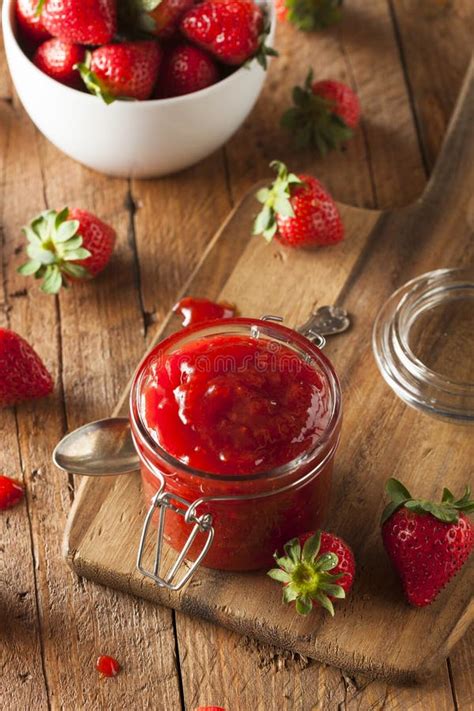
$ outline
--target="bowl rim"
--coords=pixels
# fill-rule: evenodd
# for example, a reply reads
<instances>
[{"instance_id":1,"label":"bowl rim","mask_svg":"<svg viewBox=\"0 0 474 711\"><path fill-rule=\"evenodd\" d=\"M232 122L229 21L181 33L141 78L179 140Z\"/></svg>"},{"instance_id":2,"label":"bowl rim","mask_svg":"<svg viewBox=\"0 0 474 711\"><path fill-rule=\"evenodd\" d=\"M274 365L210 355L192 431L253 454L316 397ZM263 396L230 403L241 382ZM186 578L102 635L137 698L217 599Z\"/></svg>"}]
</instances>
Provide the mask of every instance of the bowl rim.
<instances>
[{"instance_id":1,"label":"bowl rim","mask_svg":"<svg viewBox=\"0 0 474 711\"><path fill-rule=\"evenodd\" d=\"M142 101L116 101L108 106L102 101L103 106L109 110L117 110L118 106L121 110L138 111L146 107L154 108L161 106L167 106L190 102L197 97L203 98L219 91L219 87L223 89L242 77L244 72L250 72L257 65L257 59L254 57L249 64L244 64L230 75L210 86L192 93L170 98L156 99L150 99ZM2 7L2 18L3 32L8 33L15 47L32 68L34 72L39 74L47 82L55 86L59 91L63 90L66 96L72 94L77 97L81 96L86 101L97 101L98 97L87 92L82 92L57 81L40 70L31 60L21 47L14 30L15 16L15 0L4 0ZM273 0L265 0L270 21L268 37L272 46L276 30L276 14Z\"/></svg>"}]
</instances>

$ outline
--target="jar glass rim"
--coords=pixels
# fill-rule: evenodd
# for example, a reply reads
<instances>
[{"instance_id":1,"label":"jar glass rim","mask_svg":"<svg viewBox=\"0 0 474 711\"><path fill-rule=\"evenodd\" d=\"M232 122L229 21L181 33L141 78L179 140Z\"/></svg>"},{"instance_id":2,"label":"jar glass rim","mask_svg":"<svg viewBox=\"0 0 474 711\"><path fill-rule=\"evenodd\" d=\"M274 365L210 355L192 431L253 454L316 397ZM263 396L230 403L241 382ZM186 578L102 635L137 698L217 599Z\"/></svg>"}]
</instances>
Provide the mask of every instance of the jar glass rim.
<instances>
[{"instance_id":1,"label":"jar glass rim","mask_svg":"<svg viewBox=\"0 0 474 711\"><path fill-rule=\"evenodd\" d=\"M464 300L472 303L474 309L474 267L460 267L439 269L417 276L395 291L381 308L374 324L372 343L376 363L383 377L398 396L409 405L435 416L454 421L467 423L474 421L474 383L453 374L447 374L424 362L421 356L416 355L411 339L412 332L419 319L434 317L436 310ZM441 338L449 339L450 334L436 331Z\"/></svg>"},{"instance_id":2,"label":"jar glass rim","mask_svg":"<svg viewBox=\"0 0 474 711\"><path fill-rule=\"evenodd\" d=\"M140 445L143 445L148 455L157 456L169 466L194 477L224 482L253 481L280 478L311 461L319 453L323 453L331 447L333 433L336 431L341 418L341 393L339 380L332 364L319 348L308 339L294 330L275 322L246 318L234 318L212 321L188 327L169 336L152 348L139 365L133 378L130 394L130 415L132 426L138 432ZM268 340L276 340L289 345L295 345L317 364L326 379L330 392L331 410L325 431L312 447L294 459L278 467L253 474L222 474L196 469L186 464L166 451L151 435L142 419L139 406L139 394L141 379L150 360L162 349L166 351L196 339L224 335L244 335L251 336L257 334L254 329L258 330L258 337L263 335Z\"/></svg>"}]
</instances>

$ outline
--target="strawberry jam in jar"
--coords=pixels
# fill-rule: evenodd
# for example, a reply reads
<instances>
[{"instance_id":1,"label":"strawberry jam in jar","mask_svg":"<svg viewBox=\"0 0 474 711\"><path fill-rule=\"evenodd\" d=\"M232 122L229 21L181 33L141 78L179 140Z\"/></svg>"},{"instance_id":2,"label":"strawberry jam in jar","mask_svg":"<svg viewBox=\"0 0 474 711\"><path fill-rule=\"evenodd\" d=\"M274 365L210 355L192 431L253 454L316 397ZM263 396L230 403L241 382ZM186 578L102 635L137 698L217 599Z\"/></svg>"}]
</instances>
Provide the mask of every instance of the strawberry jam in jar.
<instances>
[{"instance_id":1,"label":"strawberry jam in jar","mask_svg":"<svg viewBox=\"0 0 474 711\"><path fill-rule=\"evenodd\" d=\"M328 507L334 456L338 444L341 420L341 399L339 383L331 363L310 339L282 325L264 320L234 318L209 322L184 329L161 342L143 360L134 378L131 395L131 423L133 438L140 457L144 495L150 508L147 522L158 527L160 551L162 538L189 561L203 562L206 567L236 571L255 570L271 565L273 552L298 533L321 527ZM144 573L170 588L158 574L156 561L154 573Z\"/></svg>"}]
</instances>

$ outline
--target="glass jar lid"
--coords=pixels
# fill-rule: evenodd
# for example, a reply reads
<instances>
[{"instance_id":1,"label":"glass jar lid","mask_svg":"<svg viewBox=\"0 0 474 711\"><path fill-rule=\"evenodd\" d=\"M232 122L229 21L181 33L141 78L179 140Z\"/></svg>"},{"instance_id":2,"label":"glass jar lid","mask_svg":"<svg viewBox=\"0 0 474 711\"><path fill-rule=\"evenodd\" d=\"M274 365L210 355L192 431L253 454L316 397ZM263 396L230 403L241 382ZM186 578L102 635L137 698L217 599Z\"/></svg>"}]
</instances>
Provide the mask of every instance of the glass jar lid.
<instances>
[{"instance_id":1,"label":"glass jar lid","mask_svg":"<svg viewBox=\"0 0 474 711\"><path fill-rule=\"evenodd\" d=\"M376 361L382 376L398 396L407 404L431 415L462 423L474 422L474 267L441 269L426 273L411 280L391 295L380 311L374 324L372 345Z\"/></svg>"}]
</instances>

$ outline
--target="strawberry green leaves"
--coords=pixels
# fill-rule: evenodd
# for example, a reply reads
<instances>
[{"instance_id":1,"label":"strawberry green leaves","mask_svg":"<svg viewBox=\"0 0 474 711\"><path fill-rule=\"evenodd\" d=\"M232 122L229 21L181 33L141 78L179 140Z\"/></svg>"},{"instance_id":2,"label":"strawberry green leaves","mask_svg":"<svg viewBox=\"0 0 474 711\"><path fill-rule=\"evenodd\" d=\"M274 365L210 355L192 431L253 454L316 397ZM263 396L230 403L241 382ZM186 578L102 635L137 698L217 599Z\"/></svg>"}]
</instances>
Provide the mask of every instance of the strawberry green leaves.
<instances>
[{"instance_id":1,"label":"strawberry green leaves","mask_svg":"<svg viewBox=\"0 0 474 711\"><path fill-rule=\"evenodd\" d=\"M341 12L342 0L285 0L285 5L288 11L288 20L299 29L305 31L311 31L324 29L340 21L342 14Z\"/></svg>"},{"instance_id":2,"label":"strawberry green leaves","mask_svg":"<svg viewBox=\"0 0 474 711\"><path fill-rule=\"evenodd\" d=\"M28 241L26 251L30 260L18 268L18 272L25 276L33 276L38 279L43 279L42 290L48 294L57 294L63 286L67 286L67 277L78 279L88 278L90 274L86 268L76 262L86 259L91 256L90 252L82 247L83 239L78 232L80 223L76 220L68 220L69 209L65 208L60 212L49 210L41 213L28 225L22 229Z\"/></svg>"},{"instance_id":3,"label":"strawberry green leaves","mask_svg":"<svg viewBox=\"0 0 474 711\"><path fill-rule=\"evenodd\" d=\"M314 149L322 156L326 155L330 150L338 149L352 137L353 131L338 114L333 101L313 92L313 70L310 68L303 87L295 86L292 95L294 105L282 114L280 123L282 127L290 131L295 145L299 149L310 147Z\"/></svg>"},{"instance_id":4,"label":"strawberry green leaves","mask_svg":"<svg viewBox=\"0 0 474 711\"><path fill-rule=\"evenodd\" d=\"M268 66L268 57L275 57L279 56L278 51L266 44L270 30L270 21L266 17L264 27L264 28L258 39L258 49L255 55L254 55L257 61L264 70L267 70ZM248 67L253 58L249 59L246 64Z\"/></svg>"},{"instance_id":5,"label":"strawberry green leaves","mask_svg":"<svg viewBox=\"0 0 474 711\"><path fill-rule=\"evenodd\" d=\"M78 70L83 81L88 91L92 94L100 98L108 105L114 102L116 97L112 96L102 84L94 72L90 69L91 57L91 53L87 51L86 55L85 62L81 63L75 65L74 69Z\"/></svg>"},{"instance_id":6,"label":"strawberry green leaves","mask_svg":"<svg viewBox=\"0 0 474 711\"><path fill-rule=\"evenodd\" d=\"M262 188L256 194L257 200L264 205L254 223L253 234L256 235L262 234L269 243L277 233L277 215L283 217L294 217L294 212L291 203L291 187L302 183L298 176L289 172L285 164L279 161L274 161L269 165L277 171L277 177L270 188Z\"/></svg>"},{"instance_id":7,"label":"strawberry green leaves","mask_svg":"<svg viewBox=\"0 0 474 711\"><path fill-rule=\"evenodd\" d=\"M456 523L459 519L460 512L467 513L474 511L474 500L471 499L471 488L467 486L462 497L456 500L450 489L444 488L441 503L436 503L426 500L419 499L414 499L404 485L396 479L392 478L387 481L386 487L386 491L391 500L384 509L382 516L382 524L390 518L394 512L403 506L411 512L421 514L430 514L439 520L448 523Z\"/></svg>"},{"instance_id":8,"label":"strawberry green leaves","mask_svg":"<svg viewBox=\"0 0 474 711\"><path fill-rule=\"evenodd\" d=\"M274 557L278 567L272 569L267 573L269 577L283 584L283 603L295 602L296 611L302 616L311 613L314 601L334 616L334 608L331 598L345 599L345 592L342 586L336 583L345 573L330 573L339 565L339 557L334 553L329 551L319 555L321 544L321 532L319 531L307 539L302 548L298 538L291 539L284 547L285 556L279 557L276 552Z\"/></svg>"}]
</instances>

